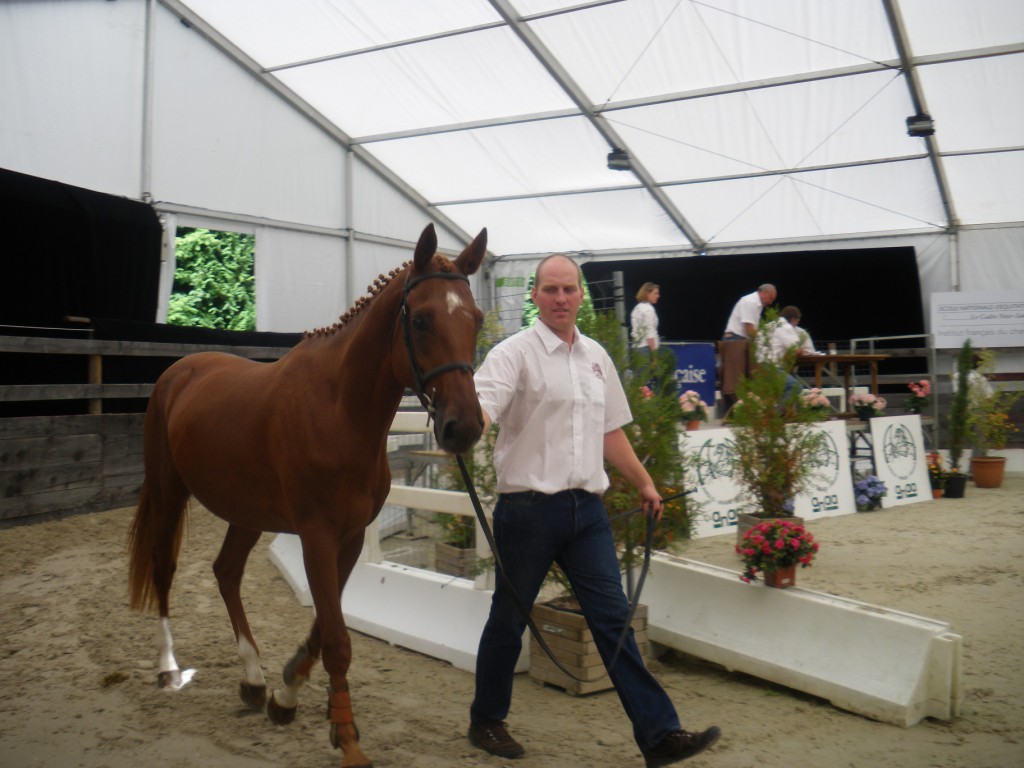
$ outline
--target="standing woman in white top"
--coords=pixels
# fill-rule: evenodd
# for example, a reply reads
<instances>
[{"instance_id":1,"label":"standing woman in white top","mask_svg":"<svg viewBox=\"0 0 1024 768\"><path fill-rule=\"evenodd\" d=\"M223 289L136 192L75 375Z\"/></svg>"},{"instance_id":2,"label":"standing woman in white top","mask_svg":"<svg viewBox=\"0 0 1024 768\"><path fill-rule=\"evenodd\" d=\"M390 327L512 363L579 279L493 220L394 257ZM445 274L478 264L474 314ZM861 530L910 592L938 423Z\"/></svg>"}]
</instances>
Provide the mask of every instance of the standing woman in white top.
<instances>
[{"instance_id":1,"label":"standing woman in white top","mask_svg":"<svg viewBox=\"0 0 1024 768\"><path fill-rule=\"evenodd\" d=\"M658 329L658 317L654 307L660 297L660 287L652 282L645 282L636 294L637 304L631 312L631 333L634 346L639 349L648 349L651 355L659 348Z\"/></svg>"}]
</instances>

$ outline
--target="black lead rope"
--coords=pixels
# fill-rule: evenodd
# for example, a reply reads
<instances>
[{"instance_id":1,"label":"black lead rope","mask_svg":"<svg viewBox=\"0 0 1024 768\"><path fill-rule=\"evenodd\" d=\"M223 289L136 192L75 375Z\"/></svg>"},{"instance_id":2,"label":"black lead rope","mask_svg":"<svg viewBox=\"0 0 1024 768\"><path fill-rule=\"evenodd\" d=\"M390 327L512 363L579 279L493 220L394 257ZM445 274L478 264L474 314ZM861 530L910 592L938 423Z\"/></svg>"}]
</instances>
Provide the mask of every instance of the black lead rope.
<instances>
[{"instance_id":1,"label":"black lead rope","mask_svg":"<svg viewBox=\"0 0 1024 768\"><path fill-rule=\"evenodd\" d=\"M488 544L493 554L497 571L507 581L509 592L520 614L525 618L531 634L558 669L573 680L581 683L585 681L577 677L558 660L532 619L530 610L526 607L505 574L505 569L491 530L484 513L476 491L475 486L460 454L456 454L456 458L477 516Z\"/></svg>"},{"instance_id":2,"label":"black lead rope","mask_svg":"<svg viewBox=\"0 0 1024 768\"><path fill-rule=\"evenodd\" d=\"M455 455L475 511L487 542L493 554L497 572L507 581L509 592L519 612L525 619L531 634L548 657L560 671L577 682L586 682L572 673L557 659L532 619L531 612L525 605L506 575L503 563L471 477L460 454ZM620 636L611 662L607 668L609 672L613 669L627 636L636 612L642 588L649 569L652 545L657 522L653 514L647 514L647 528L644 550L644 561L634 594L628 597L630 607L625 625ZM663 499L663 504L684 496L687 492L681 492ZM638 508L617 516L612 520L641 512L643 508Z\"/></svg>"},{"instance_id":3,"label":"black lead rope","mask_svg":"<svg viewBox=\"0 0 1024 768\"><path fill-rule=\"evenodd\" d=\"M646 531L644 547L644 559L633 595L627 595L627 599L630 606L626 622L621 633L611 662L608 667L609 672L614 667L627 637L639 605L640 597L649 568L657 520L653 514L649 512L645 514L646 520ZM687 494L696 491L692 490L677 493L662 499L663 506L668 503ZM630 516L643 510L639 508L616 516L612 520Z\"/></svg>"}]
</instances>

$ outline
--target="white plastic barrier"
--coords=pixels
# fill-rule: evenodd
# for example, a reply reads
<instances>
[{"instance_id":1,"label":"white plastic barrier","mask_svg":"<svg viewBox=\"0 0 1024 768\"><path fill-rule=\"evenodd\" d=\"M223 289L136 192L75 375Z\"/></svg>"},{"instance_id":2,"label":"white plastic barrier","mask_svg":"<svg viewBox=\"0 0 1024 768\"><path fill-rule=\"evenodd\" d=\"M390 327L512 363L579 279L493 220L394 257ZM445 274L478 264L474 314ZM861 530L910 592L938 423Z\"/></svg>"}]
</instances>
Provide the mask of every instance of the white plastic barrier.
<instances>
[{"instance_id":1,"label":"white plastic barrier","mask_svg":"<svg viewBox=\"0 0 1024 768\"><path fill-rule=\"evenodd\" d=\"M394 563L358 562L343 591L342 605L347 625L352 629L386 641L448 662L461 670L474 671L478 643L490 607L491 591L476 589L472 581ZM271 544L269 556L295 591L303 605L311 605L298 536L279 534ZM516 671L527 671L528 653L525 647Z\"/></svg>"},{"instance_id":2,"label":"white plastic barrier","mask_svg":"<svg viewBox=\"0 0 1024 768\"><path fill-rule=\"evenodd\" d=\"M801 588L778 590L739 582L738 572L693 561L659 554L654 556L642 598L649 610L648 634L652 641L719 664L829 700L837 707L885 722L909 727L926 717L948 720L960 713L962 639L945 623ZM489 608L492 591L486 588L494 570L477 579L477 583L395 563L381 562L376 529L367 531L368 544L345 589L342 603L348 625L353 629L449 662L459 669L474 671L477 645ZM270 558L281 571L303 605L312 605L297 536L281 534L270 545ZM472 514L466 494L394 485L388 502L438 511ZM401 414L394 428L404 432L425 424L422 414ZM529 665L529 645L525 643L516 671L526 671ZM478 535L478 555L489 555L482 535Z\"/></svg>"},{"instance_id":3,"label":"white plastic barrier","mask_svg":"<svg viewBox=\"0 0 1024 768\"><path fill-rule=\"evenodd\" d=\"M740 582L737 572L698 562L659 554L653 557L642 600L649 606L648 634L652 641L735 670L829 700L835 706L873 719L908 727L927 717L949 720L958 715L962 698L961 675L962 640L946 623L797 587L783 590Z\"/></svg>"}]
</instances>

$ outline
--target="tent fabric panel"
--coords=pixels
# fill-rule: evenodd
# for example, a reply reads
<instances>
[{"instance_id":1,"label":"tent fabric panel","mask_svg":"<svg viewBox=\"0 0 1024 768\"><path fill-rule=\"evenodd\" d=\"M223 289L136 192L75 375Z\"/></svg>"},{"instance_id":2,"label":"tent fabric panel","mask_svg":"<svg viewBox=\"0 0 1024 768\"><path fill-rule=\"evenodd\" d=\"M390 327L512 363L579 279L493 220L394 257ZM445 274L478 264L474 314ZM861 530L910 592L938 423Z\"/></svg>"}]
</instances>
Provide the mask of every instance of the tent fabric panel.
<instances>
[{"instance_id":1,"label":"tent fabric panel","mask_svg":"<svg viewBox=\"0 0 1024 768\"><path fill-rule=\"evenodd\" d=\"M345 240L341 238L260 226L256 232L255 259L255 278L257 331L301 332L332 325L347 308L345 296Z\"/></svg>"},{"instance_id":2,"label":"tent fabric panel","mask_svg":"<svg viewBox=\"0 0 1024 768\"><path fill-rule=\"evenodd\" d=\"M943 212L932 182L931 170L926 161L919 160L884 166L863 166L770 177L714 182L667 187L666 192L680 210L685 210L696 227L707 234L711 243L835 235L845 233L847 221L856 218L864 233L938 226Z\"/></svg>"},{"instance_id":3,"label":"tent fabric panel","mask_svg":"<svg viewBox=\"0 0 1024 768\"><path fill-rule=\"evenodd\" d=\"M356 138L365 135L567 108L573 106L567 95L545 74L540 64L508 29L493 29L345 58L278 72L281 81L301 94L327 118L344 126L346 133Z\"/></svg>"},{"instance_id":4,"label":"tent fabric panel","mask_svg":"<svg viewBox=\"0 0 1024 768\"><path fill-rule=\"evenodd\" d=\"M421 0L391 0L366 4L319 0L290 0L286 3L276 0L189 0L188 5L242 47L263 66L268 68L426 36L454 29L466 28L497 21L499 17L488 5L477 0L446 0L442 3L426 3Z\"/></svg>"},{"instance_id":5,"label":"tent fabric panel","mask_svg":"<svg viewBox=\"0 0 1024 768\"><path fill-rule=\"evenodd\" d=\"M1024 87L1024 54L951 63L920 68L920 77L928 97L928 109L936 124L936 139L943 152L1024 146L1024 100L1015 94Z\"/></svg>"},{"instance_id":6,"label":"tent fabric panel","mask_svg":"<svg viewBox=\"0 0 1024 768\"><path fill-rule=\"evenodd\" d=\"M485 128L368 144L365 148L434 203L470 197L478 198L559 192L637 183L632 175L608 170L604 161L608 151L607 144L585 118L576 117Z\"/></svg>"},{"instance_id":7,"label":"tent fabric panel","mask_svg":"<svg viewBox=\"0 0 1024 768\"><path fill-rule=\"evenodd\" d=\"M405 242L415 243L425 226L432 221L431 215L360 160L354 159L352 163L352 207L350 227L357 232L391 238ZM440 222L434 221L440 248L461 250L465 244L462 238L456 237Z\"/></svg>"},{"instance_id":8,"label":"tent fabric panel","mask_svg":"<svg viewBox=\"0 0 1024 768\"><path fill-rule=\"evenodd\" d=\"M1024 228L1017 226L963 230L959 236L960 291L997 291L1020 290L1024 285Z\"/></svg>"},{"instance_id":9,"label":"tent fabric panel","mask_svg":"<svg viewBox=\"0 0 1024 768\"><path fill-rule=\"evenodd\" d=\"M975 49L1020 43L1024 38L1024 18L1019 0L986 0L979 4L955 0L900 0L899 6L904 22L910 47L914 55L923 56L967 49Z\"/></svg>"},{"instance_id":10,"label":"tent fabric panel","mask_svg":"<svg viewBox=\"0 0 1024 768\"><path fill-rule=\"evenodd\" d=\"M698 89L791 74L837 68L895 57L880 2L816 3L792 2L783 3L731 2L680 3L676 0L654 0L640 3L614 3L529 23L595 104Z\"/></svg>"},{"instance_id":11,"label":"tent fabric panel","mask_svg":"<svg viewBox=\"0 0 1024 768\"><path fill-rule=\"evenodd\" d=\"M141 197L141 135L144 47L144 6L140 3L85 3L70 1L44 3L16 0L0 4L0 102L3 106L0 122L0 167L101 192L135 198Z\"/></svg>"},{"instance_id":12,"label":"tent fabric panel","mask_svg":"<svg viewBox=\"0 0 1024 768\"><path fill-rule=\"evenodd\" d=\"M217 211L243 212L251 216L335 228L343 227L343 150L333 138L275 95L266 85L220 54L193 30L179 24L173 15L161 8L156 31L156 48L164 61L174 62L174 66L157 66L155 79L153 177L153 196L158 200L181 203Z\"/></svg>"},{"instance_id":13,"label":"tent fabric panel","mask_svg":"<svg viewBox=\"0 0 1024 768\"><path fill-rule=\"evenodd\" d=\"M639 159L663 183L784 169L866 161L877 157L899 157L924 152L922 143L907 136L903 116L912 111L906 90L892 73L884 72L850 78L834 79L706 99L686 100L608 113Z\"/></svg>"},{"instance_id":14,"label":"tent fabric panel","mask_svg":"<svg viewBox=\"0 0 1024 768\"><path fill-rule=\"evenodd\" d=\"M643 190L620 190L614 191L458 205L439 206L439 210L466 223L467 229L474 232L483 226L499 234L504 254L527 253L576 252L587 250L587 244L596 239L612 248L653 247L689 248L689 244Z\"/></svg>"},{"instance_id":15,"label":"tent fabric panel","mask_svg":"<svg viewBox=\"0 0 1024 768\"><path fill-rule=\"evenodd\" d=\"M953 197L958 216L973 223L998 223L1012 221L1024 221L1024 151L1004 153L947 158L945 162L946 172L953 190ZM1024 263L1024 256L1018 255L1018 259Z\"/></svg>"}]
</instances>

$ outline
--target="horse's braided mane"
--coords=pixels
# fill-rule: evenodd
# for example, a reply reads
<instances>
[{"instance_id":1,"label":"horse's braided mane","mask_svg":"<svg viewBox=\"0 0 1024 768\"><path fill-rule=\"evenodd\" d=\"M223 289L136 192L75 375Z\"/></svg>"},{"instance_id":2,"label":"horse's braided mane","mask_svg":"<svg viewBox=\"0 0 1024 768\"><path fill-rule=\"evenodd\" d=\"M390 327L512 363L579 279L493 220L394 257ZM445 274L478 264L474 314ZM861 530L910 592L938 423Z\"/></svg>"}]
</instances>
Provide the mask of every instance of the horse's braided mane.
<instances>
[{"instance_id":1,"label":"horse's braided mane","mask_svg":"<svg viewBox=\"0 0 1024 768\"><path fill-rule=\"evenodd\" d=\"M412 261L406 261L401 266L390 271L387 275L381 274L367 288L367 295L358 298L353 305L340 316L339 320L330 326L318 328L304 332L303 338L330 336L338 332L367 307L392 281L396 277L412 265ZM439 254L435 254L433 261L438 271L451 272L454 268L449 260Z\"/></svg>"}]
</instances>

